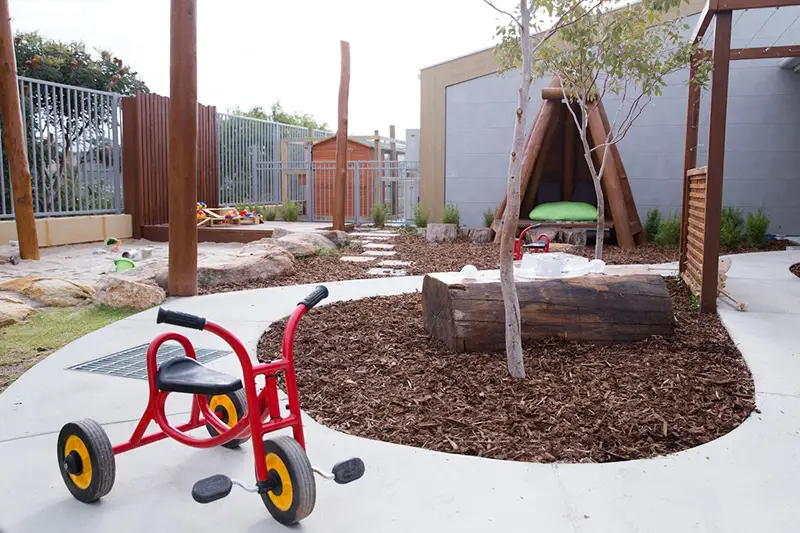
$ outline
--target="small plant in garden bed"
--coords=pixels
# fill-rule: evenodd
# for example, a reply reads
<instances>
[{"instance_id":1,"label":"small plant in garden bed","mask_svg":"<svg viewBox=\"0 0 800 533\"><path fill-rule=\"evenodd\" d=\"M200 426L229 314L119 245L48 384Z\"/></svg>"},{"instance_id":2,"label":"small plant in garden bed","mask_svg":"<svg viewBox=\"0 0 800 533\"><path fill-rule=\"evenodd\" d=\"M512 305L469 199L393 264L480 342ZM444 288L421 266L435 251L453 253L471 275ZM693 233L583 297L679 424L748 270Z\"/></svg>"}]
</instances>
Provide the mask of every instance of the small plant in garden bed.
<instances>
[{"instance_id":1,"label":"small plant in garden bed","mask_svg":"<svg viewBox=\"0 0 800 533\"><path fill-rule=\"evenodd\" d=\"M281 210L281 217L283 221L291 222L295 222L298 220L300 212L300 204L293 202L287 202L282 205Z\"/></svg>"},{"instance_id":2,"label":"small plant in garden bed","mask_svg":"<svg viewBox=\"0 0 800 533\"><path fill-rule=\"evenodd\" d=\"M740 209L729 207L724 207L721 214L720 233L720 243L723 247L733 249L741 247L744 231L744 220Z\"/></svg>"},{"instance_id":3,"label":"small plant in garden bed","mask_svg":"<svg viewBox=\"0 0 800 533\"><path fill-rule=\"evenodd\" d=\"M417 227L409 224L405 224L398 229L399 233L411 236L418 236L419 234Z\"/></svg>"},{"instance_id":4,"label":"small plant in garden bed","mask_svg":"<svg viewBox=\"0 0 800 533\"><path fill-rule=\"evenodd\" d=\"M755 213L748 213L746 221L746 235L747 245L752 248L766 248L768 241L767 236L767 232L769 225L769 219L763 207L758 209Z\"/></svg>"},{"instance_id":5,"label":"small plant in garden bed","mask_svg":"<svg viewBox=\"0 0 800 533\"><path fill-rule=\"evenodd\" d=\"M426 228L428 223L428 212L419 205L415 206L413 214L414 222L417 228Z\"/></svg>"},{"instance_id":6,"label":"small plant in garden bed","mask_svg":"<svg viewBox=\"0 0 800 533\"><path fill-rule=\"evenodd\" d=\"M460 212L458 206L452 203L450 203L445 206L442 219L442 224L454 224L458 226L460 225Z\"/></svg>"},{"instance_id":7,"label":"small plant in garden bed","mask_svg":"<svg viewBox=\"0 0 800 533\"><path fill-rule=\"evenodd\" d=\"M387 204L374 204L372 212L372 219L374 226L379 227L383 227L387 221L390 208Z\"/></svg>"},{"instance_id":8,"label":"small plant in garden bed","mask_svg":"<svg viewBox=\"0 0 800 533\"><path fill-rule=\"evenodd\" d=\"M680 230L681 222L678 214L673 212L668 218L659 223L659 228L654 240L657 245L663 247L670 247L677 246L680 241Z\"/></svg>"},{"instance_id":9,"label":"small plant in garden bed","mask_svg":"<svg viewBox=\"0 0 800 533\"><path fill-rule=\"evenodd\" d=\"M264 211L262 216L265 221L275 221L277 214L277 209L273 206L264 206Z\"/></svg>"},{"instance_id":10,"label":"small plant in garden bed","mask_svg":"<svg viewBox=\"0 0 800 533\"><path fill-rule=\"evenodd\" d=\"M644 227L646 237L648 242L654 242L659 230L661 222L661 215L658 208L655 208L648 211Z\"/></svg>"},{"instance_id":11,"label":"small plant in garden bed","mask_svg":"<svg viewBox=\"0 0 800 533\"><path fill-rule=\"evenodd\" d=\"M490 228L494 220L496 213L496 209L490 208L483 212L483 219L484 227Z\"/></svg>"}]
</instances>

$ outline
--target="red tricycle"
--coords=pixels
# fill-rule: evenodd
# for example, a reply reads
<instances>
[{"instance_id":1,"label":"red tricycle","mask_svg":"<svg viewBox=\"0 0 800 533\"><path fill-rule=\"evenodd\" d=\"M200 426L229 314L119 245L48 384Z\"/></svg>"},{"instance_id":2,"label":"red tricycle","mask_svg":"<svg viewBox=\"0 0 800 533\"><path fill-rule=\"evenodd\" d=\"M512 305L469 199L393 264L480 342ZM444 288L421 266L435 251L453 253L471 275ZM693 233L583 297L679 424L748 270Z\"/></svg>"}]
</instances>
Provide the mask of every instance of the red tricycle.
<instances>
[{"instance_id":1,"label":"red tricycle","mask_svg":"<svg viewBox=\"0 0 800 533\"><path fill-rule=\"evenodd\" d=\"M527 232L540 226L540 224L536 224L528 227L521 232L519 236L514 242L514 260L521 260L523 255L523 249L531 249L535 253L549 252L550 244L550 238L544 233L538 235L536 241L528 244L524 244L524 238ZM543 238L545 242L541 242Z\"/></svg>"},{"instance_id":2,"label":"red tricycle","mask_svg":"<svg viewBox=\"0 0 800 533\"><path fill-rule=\"evenodd\" d=\"M234 485L260 495L270 514L281 524L291 525L307 517L314 508L316 496L314 473L342 484L360 479L365 469L362 459L354 458L336 464L329 473L312 466L306 454L300 407L293 360L293 347L296 328L304 314L329 295L327 287L319 286L297 306L286 324L282 344L282 357L275 361L254 365L242 343L230 332L218 324L194 315L159 309L156 322L207 331L218 336L230 345L242 366L243 380L208 368L196 361L195 349L186 336L172 332L159 335L149 345L146 357L150 400L129 441L113 446L101 425L90 419L66 424L60 432L57 443L59 468L66 486L75 498L88 504L110 493L115 479L115 455L170 437L183 444L198 448L223 447L235 449L252 437L256 484L248 484L219 474L196 482L191 494L198 503L209 503L227 496ZM165 413L165 404L169 393L193 394L189 421L176 427L170 424ZM173 340L182 346L186 356L171 359L157 367L156 356L160 345ZM286 415L282 414L278 393L277 376L283 374L288 402ZM291 427L294 436L283 435L264 440L264 434ZM210 437L200 438L189 435L190 431L205 426ZM255 379L259 375L265 376L265 386L259 393ZM161 431L144 435L153 420Z\"/></svg>"}]
</instances>

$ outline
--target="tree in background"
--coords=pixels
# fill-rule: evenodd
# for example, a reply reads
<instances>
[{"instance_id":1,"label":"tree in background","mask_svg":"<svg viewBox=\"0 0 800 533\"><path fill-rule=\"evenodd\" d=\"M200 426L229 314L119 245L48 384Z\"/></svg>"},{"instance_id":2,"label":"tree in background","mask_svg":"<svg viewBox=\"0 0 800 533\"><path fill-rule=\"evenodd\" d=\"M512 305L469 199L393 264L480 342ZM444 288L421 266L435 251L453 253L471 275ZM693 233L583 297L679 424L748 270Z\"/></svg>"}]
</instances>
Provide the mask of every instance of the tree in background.
<instances>
[{"instance_id":1,"label":"tree in background","mask_svg":"<svg viewBox=\"0 0 800 533\"><path fill-rule=\"evenodd\" d=\"M74 198L73 177L88 165L97 169L111 160L109 130L117 117L113 114L119 109L113 105L110 98L93 93L36 85L25 82L21 88L22 112L27 124L28 157L34 159L33 143L41 147L31 165L36 171L35 179L47 189L48 194L36 198L37 208L45 211L59 205L68 205L70 197ZM89 52L83 42L75 41L66 43L44 37L34 31L16 34L14 41L18 75L33 79L130 96L140 92L149 92L148 87L126 63L106 50L98 50L95 55ZM107 186L101 182L95 182L92 190L84 190L88 204L83 209L108 208L113 197Z\"/></svg>"},{"instance_id":2,"label":"tree in background","mask_svg":"<svg viewBox=\"0 0 800 533\"><path fill-rule=\"evenodd\" d=\"M576 22L558 29L554 38L543 44L534 58L533 76L537 78L552 74L557 78L580 137L584 157L593 181L597 202L597 231L595 258L602 260L605 212L605 200L601 182L612 146L623 140L654 95L661 95L668 75L688 66L696 51L687 35L689 28L679 15L680 0L646 0L614 10L620 3L606 0L593 5L578 5L575 10ZM610 95L617 101L606 139L592 139L594 146L590 146L589 121L600 113L599 105ZM522 57L509 53L500 56L502 69L516 68ZM708 64L698 64L696 82L704 85L708 77ZM509 51L513 50L513 37L510 43L502 43ZM568 4L570 0L554 0Z\"/></svg>"},{"instance_id":3,"label":"tree in background","mask_svg":"<svg viewBox=\"0 0 800 533\"><path fill-rule=\"evenodd\" d=\"M329 124L317 122L313 115L299 112L287 112L281 105L280 100L276 100L270 107L270 111L266 111L263 106L254 106L246 111L241 110L238 106L232 109L231 113L236 115L290 125L300 126L320 130L328 130Z\"/></svg>"}]
</instances>

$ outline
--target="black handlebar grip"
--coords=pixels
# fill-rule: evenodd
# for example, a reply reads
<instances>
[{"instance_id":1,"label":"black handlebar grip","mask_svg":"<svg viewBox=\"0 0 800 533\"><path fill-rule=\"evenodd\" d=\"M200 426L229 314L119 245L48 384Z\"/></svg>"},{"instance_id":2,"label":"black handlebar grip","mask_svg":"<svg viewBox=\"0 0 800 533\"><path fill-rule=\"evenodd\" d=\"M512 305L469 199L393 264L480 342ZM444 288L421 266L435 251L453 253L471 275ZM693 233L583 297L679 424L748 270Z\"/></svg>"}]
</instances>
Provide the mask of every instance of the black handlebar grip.
<instances>
[{"instance_id":1,"label":"black handlebar grip","mask_svg":"<svg viewBox=\"0 0 800 533\"><path fill-rule=\"evenodd\" d=\"M328 297L329 293L327 287L320 285L315 288L313 292L306 297L306 298L299 303L305 305L308 310L312 309L317 304L324 299Z\"/></svg>"},{"instance_id":2,"label":"black handlebar grip","mask_svg":"<svg viewBox=\"0 0 800 533\"><path fill-rule=\"evenodd\" d=\"M158 324L162 323L194 329L203 330L206 324L206 319L198 316L180 312L167 310L163 308L159 308L156 321Z\"/></svg>"}]
</instances>

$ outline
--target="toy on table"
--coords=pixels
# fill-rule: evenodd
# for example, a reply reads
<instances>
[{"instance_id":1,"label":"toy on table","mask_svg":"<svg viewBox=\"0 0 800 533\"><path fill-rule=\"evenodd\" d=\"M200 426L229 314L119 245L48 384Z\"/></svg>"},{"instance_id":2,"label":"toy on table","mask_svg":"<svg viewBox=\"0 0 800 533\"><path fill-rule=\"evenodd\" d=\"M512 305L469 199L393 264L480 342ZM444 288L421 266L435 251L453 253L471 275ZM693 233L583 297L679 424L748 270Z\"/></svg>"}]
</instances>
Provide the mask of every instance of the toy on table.
<instances>
[{"instance_id":1,"label":"toy on table","mask_svg":"<svg viewBox=\"0 0 800 533\"><path fill-rule=\"evenodd\" d=\"M255 461L255 483L235 480L220 474L195 482L191 495L199 503L209 503L227 496L235 485L259 495L273 518L285 525L297 523L313 512L316 496L314 473L340 484L356 481L363 475L365 467L362 459L354 458L336 464L329 473L312 466L307 456L293 357L293 344L297 327L304 314L329 295L327 287L319 286L294 309L285 327L280 360L254 365L245 347L230 331L215 323L199 316L159 309L156 322L211 332L230 345L241 366L243 379L208 368L196 360L195 348L187 337L176 332L162 333L149 344L146 356L149 391L149 399L143 415L129 440L113 447L102 425L90 419L67 423L61 430L56 444L61 474L68 489L75 498L88 504L110 493L115 479L115 455L170 437L183 444L197 448L223 447L235 449L251 438ZM188 422L174 427L164 411L170 393L192 394L192 404ZM185 353L158 365L157 356L160 346L169 341L180 343ZM267 434L290 427L293 434L264 438ZM205 426L210 437L201 438L188 432ZM278 382L280 373L288 399L279 399ZM255 377L265 376L265 387L258 392ZM146 433L152 423L160 428L154 432Z\"/></svg>"},{"instance_id":2,"label":"toy on table","mask_svg":"<svg viewBox=\"0 0 800 533\"><path fill-rule=\"evenodd\" d=\"M550 239L547 235L543 233L538 236L535 242L527 244L523 244L526 233L530 230L534 228L534 226L530 226L522 231L514 243L514 260L521 260L523 255L523 249L531 249L535 253L548 253L550 248ZM541 242L543 238L545 242Z\"/></svg>"}]
</instances>

